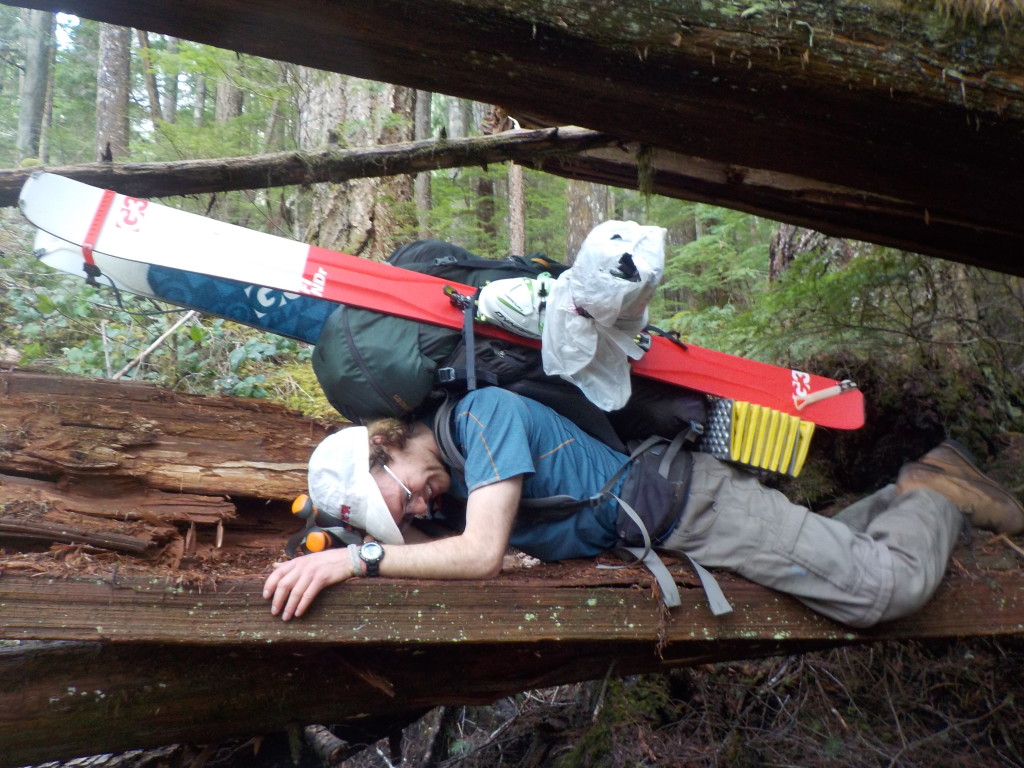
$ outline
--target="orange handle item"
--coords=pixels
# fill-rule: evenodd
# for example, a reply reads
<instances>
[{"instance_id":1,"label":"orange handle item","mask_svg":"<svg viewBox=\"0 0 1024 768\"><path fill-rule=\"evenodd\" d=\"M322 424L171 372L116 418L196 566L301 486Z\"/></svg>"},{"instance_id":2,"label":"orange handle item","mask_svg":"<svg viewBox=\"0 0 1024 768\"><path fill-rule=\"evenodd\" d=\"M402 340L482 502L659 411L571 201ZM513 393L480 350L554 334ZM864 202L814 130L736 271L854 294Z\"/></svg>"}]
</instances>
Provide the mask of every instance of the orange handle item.
<instances>
[{"instance_id":1,"label":"orange handle item","mask_svg":"<svg viewBox=\"0 0 1024 768\"><path fill-rule=\"evenodd\" d=\"M300 494L293 502L291 508L292 514L304 519L310 518L315 515L317 511L310 498L307 494Z\"/></svg>"},{"instance_id":2,"label":"orange handle item","mask_svg":"<svg viewBox=\"0 0 1024 768\"><path fill-rule=\"evenodd\" d=\"M310 552L318 552L323 551L331 547L333 542L327 532L316 530L307 534L303 543L304 548Z\"/></svg>"}]
</instances>

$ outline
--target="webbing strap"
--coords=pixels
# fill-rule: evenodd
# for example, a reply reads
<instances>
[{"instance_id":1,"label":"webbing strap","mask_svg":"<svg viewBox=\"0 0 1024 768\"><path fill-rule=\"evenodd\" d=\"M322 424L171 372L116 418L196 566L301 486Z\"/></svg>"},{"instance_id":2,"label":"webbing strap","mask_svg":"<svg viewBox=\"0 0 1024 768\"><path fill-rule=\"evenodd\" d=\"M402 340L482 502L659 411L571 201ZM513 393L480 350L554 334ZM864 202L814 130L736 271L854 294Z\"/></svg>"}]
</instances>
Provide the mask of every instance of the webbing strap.
<instances>
[{"instance_id":1,"label":"webbing strap","mask_svg":"<svg viewBox=\"0 0 1024 768\"><path fill-rule=\"evenodd\" d=\"M451 419L456 399L450 393L446 393L444 400L435 413L434 419L433 430L436 439L443 459L450 468L460 474L464 474L465 466L465 457L459 450L452 436Z\"/></svg>"},{"instance_id":2,"label":"webbing strap","mask_svg":"<svg viewBox=\"0 0 1024 768\"><path fill-rule=\"evenodd\" d=\"M103 190L101 198L82 244L81 248L84 259L84 269L88 277L88 282L95 285L95 279L100 273L95 264L93 252L96 241L108 215L116 194L113 190Z\"/></svg>"},{"instance_id":3,"label":"webbing strap","mask_svg":"<svg viewBox=\"0 0 1024 768\"><path fill-rule=\"evenodd\" d=\"M618 549L623 549L633 553L640 552L633 561L624 563L623 565L608 565L598 564L597 568L604 569L615 569L624 568L646 560L647 556L652 552L652 542L646 526L634 508L618 496L610 493L608 495L615 499L627 515L638 527L642 535L644 545L643 549L637 548L622 547Z\"/></svg>"},{"instance_id":4,"label":"webbing strap","mask_svg":"<svg viewBox=\"0 0 1024 768\"><path fill-rule=\"evenodd\" d=\"M651 573L655 578L660 590L662 600L668 609L681 606L681 600L678 588L673 577L656 552L651 551L644 554L642 549L637 547L619 547L614 551L622 557L628 554L634 558L633 563L642 563Z\"/></svg>"},{"instance_id":5,"label":"webbing strap","mask_svg":"<svg viewBox=\"0 0 1024 768\"><path fill-rule=\"evenodd\" d=\"M471 301L463 309L463 341L465 349L466 381L468 391L477 390L477 381L474 326L477 302L480 294L479 288Z\"/></svg>"},{"instance_id":6,"label":"webbing strap","mask_svg":"<svg viewBox=\"0 0 1024 768\"><path fill-rule=\"evenodd\" d=\"M614 569L642 563L652 574L658 583L665 605L671 608L681 604L679 593L672 576L652 547L651 539L646 527L634 509L622 499L610 493L610 486L614 481L614 477L603 490L616 499L625 513L640 529L644 543L644 548L624 547L615 548L618 554L627 553L634 559L619 566L603 565L599 564L598 568ZM684 551L662 550L677 556L685 556L700 580L713 615L717 616L729 613L733 610L714 576ZM682 430L668 446L659 464L659 474L668 479L671 465L686 439L691 436L693 430ZM663 438L648 438L631 454L630 459L620 472L638 456Z\"/></svg>"},{"instance_id":7,"label":"webbing strap","mask_svg":"<svg viewBox=\"0 0 1024 768\"><path fill-rule=\"evenodd\" d=\"M686 557L699 579L708 601L709 607L714 616L718 616L730 613L734 610L724 594L719 584L712 574L695 560L686 551L669 549L663 549L659 551L679 557Z\"/></svg>"},{"instance_id":8,"label":"webbing strap","mask_svg":"<svg viewBox=\"0 0 1024 768\"><path fill-rule=\"evenodd\" d=\"M691 437L693 432L692 427L679 432L666 449L659 464L658 472L661 477L668 479L672 464L682 447L683 443Z\"/></svg>"}]
</instances>

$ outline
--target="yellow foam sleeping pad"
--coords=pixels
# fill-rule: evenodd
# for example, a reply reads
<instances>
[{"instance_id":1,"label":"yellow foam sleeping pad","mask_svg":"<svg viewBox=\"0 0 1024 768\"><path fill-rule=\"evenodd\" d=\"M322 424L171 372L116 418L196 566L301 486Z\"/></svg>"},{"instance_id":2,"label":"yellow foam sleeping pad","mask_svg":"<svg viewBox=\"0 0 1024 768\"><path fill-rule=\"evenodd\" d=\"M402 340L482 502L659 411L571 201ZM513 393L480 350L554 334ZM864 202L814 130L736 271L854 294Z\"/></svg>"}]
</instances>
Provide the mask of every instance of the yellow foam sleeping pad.
<instances>
[{"instance_id":1,"label":"yellow foam sleeping pad","mask_svg":"<svg viewBox=\"0 0 1024 768\"><path fill-rule=\"evenodd\" d=\"M766 471L796 477L805 463L815 424L767 407L741 401L718 399L713 402L710 410L708 427L703 440L703 450L720 459Z\"/></svg>"}]
</instances>

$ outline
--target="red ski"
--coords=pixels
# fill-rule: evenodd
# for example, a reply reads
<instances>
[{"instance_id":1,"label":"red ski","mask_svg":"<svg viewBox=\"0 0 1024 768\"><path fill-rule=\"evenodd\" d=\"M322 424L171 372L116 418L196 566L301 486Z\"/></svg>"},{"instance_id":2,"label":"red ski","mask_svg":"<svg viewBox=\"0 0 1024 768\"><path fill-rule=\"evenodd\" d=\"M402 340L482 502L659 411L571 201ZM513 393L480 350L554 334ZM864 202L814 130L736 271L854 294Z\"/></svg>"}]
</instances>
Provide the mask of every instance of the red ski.
<instances>
[{"instance_id":1,"label":"red ski","mask_svg":"<svg viewBox=\"0 0 1024 768\"><path fill-rule=\"evenodd\" d=\"M42 231L65 242L55 249L52 238L45 238L44 250L79 250L88 264L97 254L261 286L355 306L454 329L461 328L462 314L445 293L449 281L232 225L42 172L25 183L19 204L25 217ZM822 426L844 429L858 429L864 422L863 396L852 384L707 349L691 344L682 345L654 336L650 350L632 365L636 374L728 399L759 404ZM479 323L478 332L530 346L540 344ZM454 285L455 291L472 296L474 288Z\"/></svg>"}]
</instances>

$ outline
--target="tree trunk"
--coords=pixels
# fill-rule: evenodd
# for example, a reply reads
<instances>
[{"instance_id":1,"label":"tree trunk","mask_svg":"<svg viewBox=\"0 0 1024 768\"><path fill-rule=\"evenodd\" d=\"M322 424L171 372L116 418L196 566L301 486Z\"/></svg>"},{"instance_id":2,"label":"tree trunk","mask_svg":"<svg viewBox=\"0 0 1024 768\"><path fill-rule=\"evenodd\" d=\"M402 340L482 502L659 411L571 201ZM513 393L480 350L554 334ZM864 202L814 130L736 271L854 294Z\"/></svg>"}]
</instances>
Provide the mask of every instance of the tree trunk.
<instances>
[{"instance_id":1,"label":"tree trunk","mask_svg":"<svg viewBox=\"0 0 1024 768\"><path fill-rule=\"evenodd\" d=\"M381 261L403 240L417 230L411 216L412 177L396 176L380 180L363 179L339 185L322 185L316 189L305 240L336 250ZM307 95L304 105L300 105L300 124L308 123L301 131L301 146L309 148L339 141L345 146L367 147L412 139L413 90L308 71L305 78Z\"/></svg>"},{"instance_id":2,"label":"tree trunk","mask_svg":"<svg viewBox=\"0 0 1024 768\"><path fill-rule=\"evenodd\" d=\"M422 172L415 175L413 193L418 223L418 234L420 239L430 239L429 213L432 208L431 181L429 172ZM432 92L417 89L415 93L414 124L414 140L423 141L429 139L432 134L431 122Z\"/></svg>"},{"instance_id":3,"label":"tree trunk","mask_svg":"<svg viewBox=\"0 0 1024 768\"><path fill-rule=\"evenodd\" d=\"M143 30L138 30L137 34L143 70L143 77L145 82L149 106L150 121L156 126L165 118L154 64L150 47L148 33Z\"/></svg>"},{"instance_id":4,"label":"tree trunk","mask_svg":"<svg viewBox=\"0 0 1024 768\"><path fill-rule=\"evenodd\" d=\"M573 263L585 238L595 226L608 218L608 189L602 185L581 181L569 180L567 194L568 220L566 250L566 263Z\"/></svg>"},{"instance_id":5,"label":"tree trunk","mask_svg":"<svg viewBox=\"0 0 1024 768\"><path fill-rule=\"evenodd\" d=\"M512 254L526 255L526 243L525 187L524 170L521 164L511 162L508 169L509 207L509 247Z\"/></svg>"},{"instance_id":6,"label":"tree trunk","mask_svg":"<svg viewBox=\"0 0 1024 768\"><path fill-rule=\"evenodd\" d=\"M53 51L54 14L46 11L31 11L26 15L25 64L19 103L17 144L20 159L33 158L46 162L40 151L40 146Z\"/></svg>"},{"instance_id":7,"label":"tree trunk","mask_svg":"<svg viewBox=\"0 0 1024 768\"><path fill-rule=\"evenodd\" d=\"M201 73L197 73L194 77L194 88L193 121L197 127L205 125L205 113L207 89L207 78L205 74Z\"/></svg>"},{"instance_id":8,"label":"tree trunk","mask_svg":"<svg viewBox=\"0 0 1024 768\"><path fill-rule=\"evenodd\" d=\"M509 253L523 255L527 254L526 247L525 186L524 169L520 164L513 162L508 165L507 178ZM518 127L504 108L495 105L481 122L485 134L500 134Z\"/></svg>"},{"instance_id":9,"label":"tree trunk","mask_svg":"<svg viewBox=\"0 0 1024 768\"><path fill-rule=\"evenodd\" d=\"M167 74L164 85L163 114L163 121L172 125L176 120L179 94L179 74L176 70ZM173 37L166 37L166 52L173 57L179 51L179 41Z\"/></svg>"},{"instance_id":10,"label":"tree trunk","mask_svg":"<svg viewBox=\"0 0 1024 768\"><path fill-rule=\"evenodd\" d=\"M129 153L129 132L128 103L130 87L130 54L131 28L104 24L100 29L98 67L97 71L96 136L96 159L108 161L116 159L123 161Z\"/></svg>"},{"instance_id":11,"label":"tree trunk","mask_svg":"<svg viewBox=\"0 0 1024 768\"><path fill-rule=\"evenodd\" d=\"M223 123L240 116L242 112L244 103L244 92L226 75L218 79L216 84L215 111L214 120L218 123Z\"/></svg>"},{"instance_id":12,"label":"tree trunk","mask_svg":"<svg viewBox=\"0 0 1024 768\"><path fill-rule=\"evenodd\" d=\"M448 111L447 132L449 138L454 139L468 137L472 132L471 128L472 120L472 102L464 99L448 97Z\"/></svg>"}]
</instances>

